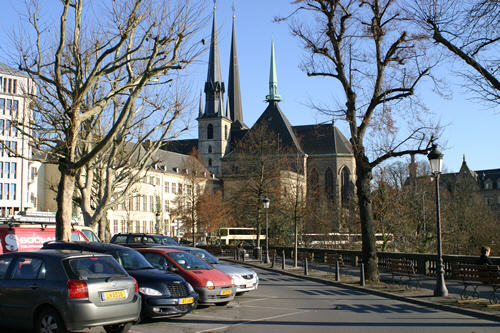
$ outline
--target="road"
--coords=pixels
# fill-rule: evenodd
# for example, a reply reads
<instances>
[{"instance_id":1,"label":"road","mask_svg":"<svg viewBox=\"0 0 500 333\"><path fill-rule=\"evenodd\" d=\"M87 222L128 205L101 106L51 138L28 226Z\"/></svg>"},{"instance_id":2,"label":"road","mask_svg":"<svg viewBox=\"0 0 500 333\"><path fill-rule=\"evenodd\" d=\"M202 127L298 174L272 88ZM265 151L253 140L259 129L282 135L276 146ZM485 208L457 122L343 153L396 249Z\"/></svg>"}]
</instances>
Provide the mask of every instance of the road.
<instances>
[{"instance_id":1,"label":"road","mask_svg":"<svg viewBox=\"0 0 500 333\"><path fill-rule=\"evenodd\" d=\"M156 321L133 326L130 332L140 333L169 332L254 332L264 333L271 332L361 332L365 333L386 332L476 332L500 332L500 322L489 321L450 312L446 312L363 293L358 291L343 289L263 270L256 269L261 279L259 290L239 296L226 307L205 306L182 318ZM99 332L95 329L91 332Z\"/></svg>"}]
</instances>

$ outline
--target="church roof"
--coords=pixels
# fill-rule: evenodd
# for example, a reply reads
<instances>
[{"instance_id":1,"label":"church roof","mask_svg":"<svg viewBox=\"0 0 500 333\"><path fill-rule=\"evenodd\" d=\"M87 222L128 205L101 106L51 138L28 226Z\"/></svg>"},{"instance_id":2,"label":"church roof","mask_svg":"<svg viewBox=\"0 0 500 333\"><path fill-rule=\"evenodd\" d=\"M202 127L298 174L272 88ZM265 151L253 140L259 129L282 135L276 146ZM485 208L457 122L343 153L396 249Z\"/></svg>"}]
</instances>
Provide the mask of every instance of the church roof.
<instances>
[{"instance_id":1,"label":"church roof","mask_svg":"<svg viewBox=\"0 0 500 333\"><path fill-rule=\"evenodd\" d=\"M350 143L340 130L334 126L329 124L317 124L315 125L311 125L293 126L293 130L304 152L310 155L319 154L352 154L352 151Z\"/></svg>"},{"instance_id":2,"label":"church roof","mask_svg":"<svg viewBox=\"0 0 500 333\"><path fill-rule=\"evenodd\" d=\"M183 140L172 140L164 143L161 148L163 150L177 153L182 154L189 155L193 150L198 148L198 139L185 139Z\"/></svg>"}]
</instances>

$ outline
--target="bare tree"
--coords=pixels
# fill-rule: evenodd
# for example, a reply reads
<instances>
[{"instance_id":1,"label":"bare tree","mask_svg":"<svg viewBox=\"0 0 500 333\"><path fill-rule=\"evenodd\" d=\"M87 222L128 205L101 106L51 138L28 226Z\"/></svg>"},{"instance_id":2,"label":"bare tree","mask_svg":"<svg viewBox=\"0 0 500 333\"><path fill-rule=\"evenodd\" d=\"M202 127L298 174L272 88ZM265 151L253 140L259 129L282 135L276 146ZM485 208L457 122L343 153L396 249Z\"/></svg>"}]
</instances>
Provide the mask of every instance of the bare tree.
<instances>
[{"instance_id":1,"label":"bare tree","mask_svg":"<svg viewBox=\"0 0 500 333\"><path fill-rule=\"evenodd\" d=\"M308 56L303 63L303 68L309 76L319 76L331 79L341 87L341 101L336 108L320 109L335 118L347 121L350 131L351 143L356 165L356 187L362 234L362 258L366 268L368 280L375 281L379 279L376 254L376 243L372 208L371 189L372 171L374 167L390 158L412 153L426 154L430 148L431 134L436 129L424 122L417 111L422 110L415 103L415 91L419 83L428 76L433 65L425 53L419 36L411 33L400 14L395 0L297 0L297 9L288 19L295 19L290 25L292 33L302 41Z\"/></svg>"},{"instance_id":2,"label":"bare tree","mask_svg":"<svg viewBox=\"0 0 500 333\"><path fill-rule=\"evenodd\" d=\"M171 108L165 110L155 107L150 94L161 94L159 87L170 87L179 76L181 70L192 63L203 47L200 43L194 41L194 35L197 31L200 11L196 4L181 2L147 1L139 0L92 2L92 7L83 5L90 3L83 0L63 0L57 29L51 28L52 22L45 22L38 16L38 3L34 0L27 7L30 14L29 21L35 33L36 41L27 47L20 45L20 69L28 73L37 86L37 95L32 95L34 118L30 131L34 147L46 153L48 163L57 164L61 175L57 194L56 239L69 240L73 197L76 175L84 167L106 154L111 154L114 144L127 142L127 131L135 125L146 125L141 140L149 134L161 139L165 129L170 128L182 110L179 99L171 101Z\"/></svg>"},{"instance_id":3,"label":"bare tree","mask_svg":"<svg viewBox=\"0 0 500 333\"><path fill-rule=\"evenodd\" d=\"M500 65L499 47L500 43L500 32L498 28L500 24L500 2L496 0L476 0L466 1L440 0L410 0L410 6L405 2L408 15L422 27L426 35L434 42L447 50L447 54L452 54L466 65L456 71L465 77L464 87L471 90L482 99L496 106L500 103L500 81L499 77Z\"/></svg>"}]
</instances>

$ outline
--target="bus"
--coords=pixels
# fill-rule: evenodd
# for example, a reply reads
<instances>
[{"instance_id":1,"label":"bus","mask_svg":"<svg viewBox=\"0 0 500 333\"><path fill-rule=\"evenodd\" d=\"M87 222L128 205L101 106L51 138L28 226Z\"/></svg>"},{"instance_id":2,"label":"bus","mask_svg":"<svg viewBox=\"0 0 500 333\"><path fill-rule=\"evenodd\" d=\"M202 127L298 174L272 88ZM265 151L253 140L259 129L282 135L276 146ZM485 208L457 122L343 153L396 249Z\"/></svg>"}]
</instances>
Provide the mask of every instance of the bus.
<instances>
[{"instance_id":1,"label":"bus","mask_svg":"<svg viewBox=\"0 0 500 333\"><path fill-rule=\"evenodd\" d=\"M236 244L242 241L248 243L253 243L257 241L257 229L248 227L224 227L219 229L219 238L222 245ZM260 240L266 240L265 230L260 231L265 234L260 235Z\"/></svg>"}]
</instances>

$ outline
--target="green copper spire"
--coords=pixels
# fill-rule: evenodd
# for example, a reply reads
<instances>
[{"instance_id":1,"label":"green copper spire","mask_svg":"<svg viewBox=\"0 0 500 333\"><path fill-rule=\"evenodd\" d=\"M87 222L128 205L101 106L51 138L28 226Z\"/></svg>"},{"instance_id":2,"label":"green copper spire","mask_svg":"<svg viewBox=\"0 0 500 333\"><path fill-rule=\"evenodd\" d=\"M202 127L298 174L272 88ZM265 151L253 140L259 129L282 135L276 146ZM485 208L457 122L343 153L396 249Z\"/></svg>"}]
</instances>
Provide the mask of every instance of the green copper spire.
<instances>
[{"instance_id":1,"label":"green copper spire","mask_svg":"<svg viewBox=\"0 0 500 333\"><path fill-rule=\"evenodd\" d=\"M281 101L281 97L277 92L277 76L275 60L274 49L274 42L272 39L271 50L270 72L269 79L269 95L266 96L266 101L271 102L271 101L275 101L277 102Z\"/></svg>"}]
</instances>

